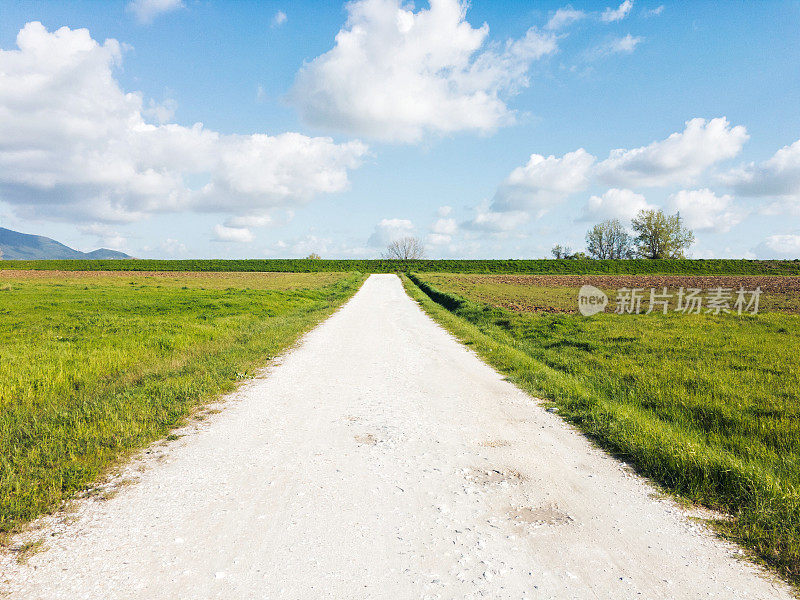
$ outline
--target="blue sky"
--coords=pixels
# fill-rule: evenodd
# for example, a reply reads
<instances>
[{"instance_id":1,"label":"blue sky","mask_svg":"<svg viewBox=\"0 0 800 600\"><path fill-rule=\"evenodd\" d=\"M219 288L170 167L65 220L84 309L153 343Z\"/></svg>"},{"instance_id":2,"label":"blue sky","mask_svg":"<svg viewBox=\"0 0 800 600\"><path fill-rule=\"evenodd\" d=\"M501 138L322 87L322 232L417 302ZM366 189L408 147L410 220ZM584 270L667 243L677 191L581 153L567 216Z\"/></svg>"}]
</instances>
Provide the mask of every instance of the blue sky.
<instances>
[{"instance_id":1,"label":"blue sky","mask_svg":"<svg viewBox=\"0 0 800 600\"><path fill-rule=\"evenodd\" d=\"M428 257L535 258L545 256L556 242L581 250L585 232L592 223L615 216L626 222L641 207L680 211L697 236L692 257L800 257L800 2L717 3L707 2L472 2L468 7L453 0L407 4L386 0L362 0L350 3L136 0L129 2L0 2L0 226L53 237L76 248L115 247L140 257L280 257L318 252L325 257L374 257L395 236L416 235L425 240Z\"/></svg>"}]
</instances>

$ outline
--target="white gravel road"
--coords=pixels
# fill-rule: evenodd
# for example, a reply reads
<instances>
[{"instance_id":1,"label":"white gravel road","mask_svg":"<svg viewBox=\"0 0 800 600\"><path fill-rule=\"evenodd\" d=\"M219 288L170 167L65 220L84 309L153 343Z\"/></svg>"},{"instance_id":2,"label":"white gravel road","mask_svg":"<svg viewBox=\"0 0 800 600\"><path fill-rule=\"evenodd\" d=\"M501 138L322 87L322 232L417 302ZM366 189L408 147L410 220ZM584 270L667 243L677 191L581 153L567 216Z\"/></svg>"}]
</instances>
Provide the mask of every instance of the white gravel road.
<instances>
[{"instance_id":1,"label":"white gravel road","mask_svg":"<svg viewBox=\"0 0 800 600\"><path fill-rule=\"evenodd\" d=\"M226 399L223 409L168 445L158 445L124 469L122 485L111 499L84 501L75 513L45 520L36 535L44 536L46 548L21 565L6 555L0 585L12 599L101 599L498 598L626 599L631 598L791 598L789 590L740 559L735 548L716 539L669 500L657 498L652 488L505 380L433 322L406 296L396 275L372 275L354 298L273 367Z\"/></svg>"}]
</instances>

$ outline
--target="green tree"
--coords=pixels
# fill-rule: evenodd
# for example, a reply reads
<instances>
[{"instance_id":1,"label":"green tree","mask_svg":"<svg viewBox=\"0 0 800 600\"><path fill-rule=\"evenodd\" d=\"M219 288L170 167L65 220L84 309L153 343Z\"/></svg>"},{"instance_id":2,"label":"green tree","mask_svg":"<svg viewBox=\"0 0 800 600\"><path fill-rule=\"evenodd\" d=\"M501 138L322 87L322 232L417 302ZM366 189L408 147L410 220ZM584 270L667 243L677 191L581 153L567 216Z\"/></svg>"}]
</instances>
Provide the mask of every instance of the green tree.
<instances>
[{"instance_id":1,"label":"green tree","mask_svg":"<svg viewBox=\"0 0 800 600\"><path fill-rule=\"evenodd\" d=\"M307 256L306 259L311 260L319 260L322 258L321 257L318 253L314 252L313 252Z\"/></svg>"},{"instance_id":2,"label":"green tree","mask_svg":"<svg viewBox=\"0 0 800 600\"><path fill-rule=\"evenodd\" d=\"M636 234L636 250L641 257L653 259L673 258L685 258L685 252L695 240L693 232L684 226L679 212L674 215L666 215L660 210L642 210L632 221L632 227Z\"/></svg>"},{"instance_id":3,"label":"green tree","mask_svg":"<svg viewBox=\"0 0 800 600\"><path fill-rule=\"evenodd\" d=\"M608 219L594 226L586 234L587 251L592 258L601 259L627 259L632 258L634 254L631 237L618 219Z\"/></svg>"}]
</instances>

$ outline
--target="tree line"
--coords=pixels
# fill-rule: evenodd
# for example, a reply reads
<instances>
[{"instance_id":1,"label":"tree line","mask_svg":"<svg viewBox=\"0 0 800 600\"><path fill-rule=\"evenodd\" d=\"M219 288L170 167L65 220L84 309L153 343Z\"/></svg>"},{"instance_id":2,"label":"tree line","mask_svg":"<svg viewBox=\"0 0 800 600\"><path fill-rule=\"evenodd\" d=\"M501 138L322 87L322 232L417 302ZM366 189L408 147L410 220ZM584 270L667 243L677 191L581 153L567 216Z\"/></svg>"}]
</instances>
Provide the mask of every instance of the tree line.
<instances>
[{"instance_id":1,"label":"tree line","mask_svg":"<svg viewBox=\"0 0 800 600\"><path fill-rule=\"evenodd\" d=\"M574 252L568 247L557 245L550 251L555 259L580 259L584 258L603 259L629 259L636 258L659 259L676 259L685 258L685 252L695 241L694 233L683 224L680 214L666 215L660 210L642 210L631 220L631 229L635 235L630 234L619 219L609 219L595 225L586 234L586 252Z\"/></svg>"}]
</instances>

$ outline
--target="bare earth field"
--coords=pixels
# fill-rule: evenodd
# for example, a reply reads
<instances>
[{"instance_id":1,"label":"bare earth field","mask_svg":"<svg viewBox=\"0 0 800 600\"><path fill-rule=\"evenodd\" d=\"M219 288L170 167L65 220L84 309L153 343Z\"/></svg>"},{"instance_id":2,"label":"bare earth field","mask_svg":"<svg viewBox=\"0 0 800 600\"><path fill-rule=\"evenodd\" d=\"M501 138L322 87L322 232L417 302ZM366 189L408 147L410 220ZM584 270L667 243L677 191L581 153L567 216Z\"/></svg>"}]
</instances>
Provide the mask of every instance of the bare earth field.
<instances>
[{"instance_id":1,"label":"bare earth field","mask_svg":"<svg viewBox=\"0 0 800 600\"><path fill-rule=\"evenodd\" d=\"M47 547L21 564L8 554L2 557L2 587L12 599L335 598L759 598L791 598L790 590L741 558L738 549L717 539L673 502L659 496L649 485L507 381L427 317L405 293L394 275L374 275L341 310L313 331L278 363L225 399L223 409L167 445L156 445L117 475L105 498L78 503L74 511L45 519L27 535Z\"/></svg>"},{"instance_id":2,"label":"bare earth field","mask_svg":"<svg viewBox=\"0 0 800 600\"><path fill-rule=\"evenodd\" d=\"M438 287L443 286L463 296L495 306L521 312L577 312L577 290L584 285L592 285L606 292L611 302L608 311L613 311L616 292L621 288L637 288L644 289L645 300L651 287L660 292L665 286L673 295L681 288L699 288L706 291L716 287L729 288L735 292L741 287L748 291L761 287L760 311L800 314L800 276L740 276L648 275L494 275L453 273L449 274L425 273L425 280Z\"/></svg>"}]
</instances>

